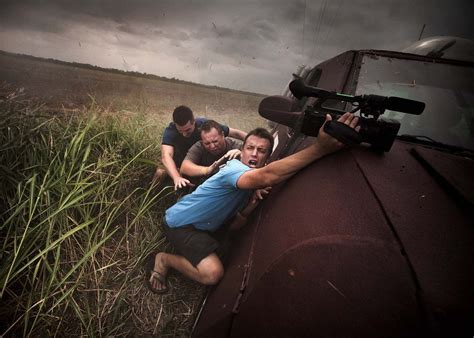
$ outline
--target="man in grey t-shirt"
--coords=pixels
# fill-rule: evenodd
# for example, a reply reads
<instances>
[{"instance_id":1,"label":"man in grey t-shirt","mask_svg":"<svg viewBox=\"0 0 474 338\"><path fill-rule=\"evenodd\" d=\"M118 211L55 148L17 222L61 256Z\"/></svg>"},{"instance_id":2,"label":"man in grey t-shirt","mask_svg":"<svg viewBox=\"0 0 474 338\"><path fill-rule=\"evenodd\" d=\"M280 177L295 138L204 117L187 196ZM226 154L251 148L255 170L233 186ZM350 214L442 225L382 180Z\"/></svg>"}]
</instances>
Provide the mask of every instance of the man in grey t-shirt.
<instances>
[{"instance_id":1,"label":"man in grey t-shirt","mask_svg":"<svg viewBox=\"0 0 474 338\"><path fill-rule=\"evenodd\" d=\"M240 155L241 142L235 140L224 136L224 132L220 124L212 120L208 120L200 127L201 141L196 142L189 150L180 168L180 173L189 177L206 178L217 172L220 165L224 164L227 160L238 158Z\"/></svg>"}]
</instances>

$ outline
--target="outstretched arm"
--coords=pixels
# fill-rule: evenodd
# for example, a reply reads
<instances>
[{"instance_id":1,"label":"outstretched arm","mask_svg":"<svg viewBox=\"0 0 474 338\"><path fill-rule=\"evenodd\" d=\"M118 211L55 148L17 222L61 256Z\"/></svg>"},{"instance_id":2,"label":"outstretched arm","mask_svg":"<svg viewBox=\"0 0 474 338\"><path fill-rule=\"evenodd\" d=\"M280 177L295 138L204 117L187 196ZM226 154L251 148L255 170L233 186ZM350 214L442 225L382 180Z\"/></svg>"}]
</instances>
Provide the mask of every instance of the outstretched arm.
<instances>
[{"instance_id":1,"label":"outstretched arm","mask_svg":"<svg viewBox=\"0 0 474 338\"><path fill-rule=\"evenodd\" d=\"M180 169L180 173L191 177L206 176L210 175L222 162L224 158L223 156L222 158L216 161L212 164L209 166L204 166L198 165L194 163L190 160L184 160Z\"/></svg>"},{"instance_id":2,"label":"outstretched arm","mask_svg":"<svg viewBox=\"0 0 474 338\"><path fill-rule=\"evenodd\" d=\"M239 139L243 141L245 138L247 134L247 133L237 129L229 128L229 135L227 136L234 138Z\"/></svg>"},{"instance_id":3,"label":"outstretched arm","mask_svg":"<svg viewBox=\"0 0 474 338\"><path fill-rule=\"evenodd\" d=\"M261 188L274 185L287 179L306 166L316 160L322 157L338 150L344 147L342 143L324 132L323 125L319 131L318 136L315 143L308 147L292 155L277 161L273 162L262 168L251 170L246 172L238 179L237 184L238 188L243 189L252 189ZM338 119L338 122L344 123L357 130L358 118L349 113L346 113ZM326 115L326 121L331 120L331 115Z\"/></svg>"},{"instance_id":4,"label":"outstretched arm","mask_svg":"<svg viewBox=\"0 0 474 338\"><path fill-rule=\"evenodd\" d=\"M161 148L162 158L162 162L169 176L173 179L174 185L174 189L182 188L188 185L192 185L189 180L185 179L186 178L181 177L180 173L179 173L173 158L174 152L174 147L167 145L162 145Z\"/></svg>"}]
</instances>

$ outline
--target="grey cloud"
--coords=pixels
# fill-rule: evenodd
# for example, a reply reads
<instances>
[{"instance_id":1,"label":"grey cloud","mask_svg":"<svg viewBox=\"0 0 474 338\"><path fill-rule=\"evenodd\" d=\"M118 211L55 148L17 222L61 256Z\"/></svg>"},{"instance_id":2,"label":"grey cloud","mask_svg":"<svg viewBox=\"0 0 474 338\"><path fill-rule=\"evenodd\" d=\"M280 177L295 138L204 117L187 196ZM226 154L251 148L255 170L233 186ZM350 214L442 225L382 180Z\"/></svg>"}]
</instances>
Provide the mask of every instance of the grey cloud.
<instances>
[{"instance_id":1,"label":"grey cloud","mask_svg":"<svg viewBox=\"0 0 474 338\"><path fill-rule=\"evenodd\" d=\"M156 37L162 37L170 40L185 41L190 39L190 35L188 33L181 30L172 30L166 29L168 30L158 29L152 29L152 34Z\"/></svg>"},{"instance_id":2,"label":"grey cloud","mask_svg":"<svg viewBox=\"0 0 474 338\"><path fill-rule=\"evenodd\" d=\"M118 24L116 27L118 31L125 33L132 34L139 34L140 32L133 26L129 24Z\"/></svg>"},{"instance_id":3,"label":"grey cloud","mask_svg":"<svg viewBox=\"0 0 474 338\"><path fill-rule=\"evenodd\" d=\"M278 34L273 24L263 19L249 19L241 22L218 26L214 24L212 29L217 33L217 38L221 39L242 40L247 41L252 40L256 40L260 42L272 42L278 40Z\"/></svg>"},{"instance_id":4,"label":"grey cloud","mask_svg":"<svg viewBox=\"0 0 474 338\"><path fill-rule=\"evenodd\" d=\"M71 36L71 31L85 36L78 36L84 49L87 44L83 41L90 38L91 44L102 45L110 50L125 52L136 57L134 63L140 64L140 59L163 53L185 65L186 69L212 73L212 79L217 81L219 74L215 69L231 69L237 74L242 73L240 84L248 80L253 86L264 85L260 77L267 76L276 81L277 76L272 74L292 72L296 66L304 62L314 64L349 49L373 48L378 49L402 49L418 38L422 25L426 24L425 35L456 35L473 39L474 31L471 16L474 11L474 1L470 0L421 0L417 1L403 0L229 0L109 0L0 0L0 32L21 30L49 34L48 41L57 41L58 45L50 49L53 57L61 58L64 40ZM69 61L97 62L92 60L81 59ZM101 60L102 64L107 64L105 56ZM252 81L252 74L259 79ZM60 36L63 41L53 39ZM68 56L74 55L73 50Z\"/></svg>"}]
</instances>

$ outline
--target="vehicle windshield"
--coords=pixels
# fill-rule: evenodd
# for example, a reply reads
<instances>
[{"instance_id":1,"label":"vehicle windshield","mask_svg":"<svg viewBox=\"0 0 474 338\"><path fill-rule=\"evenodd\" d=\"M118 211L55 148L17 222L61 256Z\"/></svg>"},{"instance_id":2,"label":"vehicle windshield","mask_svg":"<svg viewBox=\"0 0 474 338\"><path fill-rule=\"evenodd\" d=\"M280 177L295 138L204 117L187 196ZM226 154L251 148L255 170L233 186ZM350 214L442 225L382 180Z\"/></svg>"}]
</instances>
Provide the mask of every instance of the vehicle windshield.
<instances>
[{"instance_id":1,"label":"vehicle windshield","mask_svg":"<svg viewBox=\"0 0 474 338\"><path fill-rule=\"evenodd\" d=\"M426 106L422 115L416 116L388 110L384 113L383 117L398 120L401 124L399 135L405 134L428 137L438 142L470 149L474 149L474 68L445 64L424 62L413 60L391 58L379 56L365 55L361 67L355 95L368 94L374 94L388 96L396 96L425 102Z\"/></svg>"}]
</instances>

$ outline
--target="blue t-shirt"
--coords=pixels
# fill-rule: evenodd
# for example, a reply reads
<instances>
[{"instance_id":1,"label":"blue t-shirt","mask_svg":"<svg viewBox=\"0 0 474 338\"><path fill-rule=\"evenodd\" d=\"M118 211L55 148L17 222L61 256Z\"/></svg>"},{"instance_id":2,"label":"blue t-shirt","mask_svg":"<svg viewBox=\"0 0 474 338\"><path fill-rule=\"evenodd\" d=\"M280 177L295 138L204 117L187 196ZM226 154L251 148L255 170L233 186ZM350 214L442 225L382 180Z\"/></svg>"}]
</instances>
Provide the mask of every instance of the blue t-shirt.
<instances>
[{"instance_id":1,"label":"blue t-shirt","mask_svg":"<svg viewBox=\"0 0 474 338\"><path fill-rule=\"evenodd\" d=\"M203 123L209 119L199 117L195 119L195 129L192 134L188 137L184 137L177 131L175 123L171 122L166 128L163 133L162 141L162 145L169 145L174 147L174 153L173 158L177 167L180 167L190 147L195 143L200 140L200 128ZM229 135L229 127L225 125L221 125L223 129L225 137Z\"/></svg>"},{"instance_id":2,"label":"blue t-shirt","mask_svg":"<svg viewBox=\"0 0 474 338\"><path fill-rule=\"evenodd\" d=\"M209 231L215 231L241 209L248 200L253 190L237 189L237 181L242 174L252 169L235 159L230 161L216 174L207 180L193 192L185 196L174 205L166 210L165 216L167 225L172 228L192 224L198 229Z\"/></svg>"}]
</instances>

